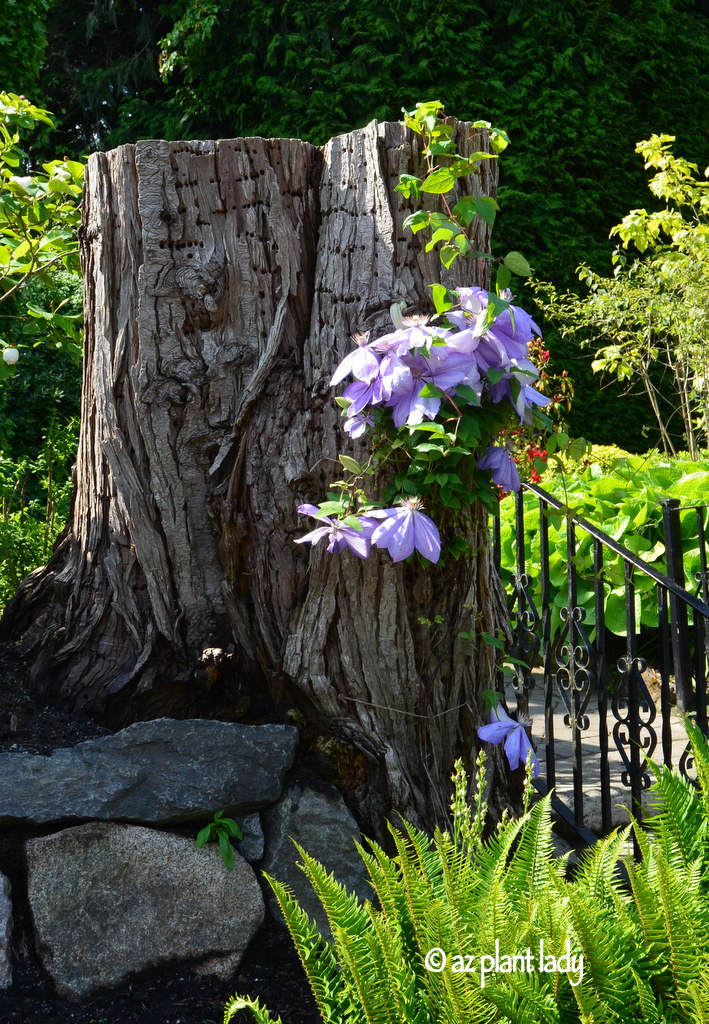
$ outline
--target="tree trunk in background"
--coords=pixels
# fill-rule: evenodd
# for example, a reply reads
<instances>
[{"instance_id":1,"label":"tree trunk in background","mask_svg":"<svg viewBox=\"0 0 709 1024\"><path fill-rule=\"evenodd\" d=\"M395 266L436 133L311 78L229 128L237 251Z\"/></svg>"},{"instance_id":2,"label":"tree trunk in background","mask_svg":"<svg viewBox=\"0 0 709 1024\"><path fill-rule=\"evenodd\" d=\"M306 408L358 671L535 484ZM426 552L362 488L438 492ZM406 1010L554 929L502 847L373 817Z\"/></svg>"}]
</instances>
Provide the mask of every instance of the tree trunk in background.
<instances>
[{"instance_id":1,"label":"tree trunk in background","mask_svg":"<svg viewBox=\"0 0 709 1024\"><path fill-rule=\"evenodd\" d=\"M383 551L366 561L292 543L313 525L296 514L299 503L320 501L338 472L337 451L354 451L327 383L356 331L390 330L389 306L400 298L417 311L430 309L428 284L442 278L438 258L401 227L407 204L394 189L400 173L420 170L417 140L399 124L372 124L319 148L294 140L243 139L214 142L143 142L91 157L87 173L82 244L86 285L86 342L82 420L72 519L49 564L30 575L4 613L1 638L18 641L38 693L54 704L90 711L114 726L161 715L248 719L277 713L299 724L306 747L328 767L368 827L377 831L392 807L429 826L445 817L452 763L457 755L474 756L482 709L479 693L494 677L494 648L459 638L459 633L493 633L505 623L503 595L494 571L484 510L471 508L469 532L477 557L444 568L392 563ZM447 284L485 284L485 264L458 262ZM494 194L496 161L481 162L482 192ZM498 756L493 759L499 803L505 803L504 774ZM474 248L487 249L487 229L482 223Z\"/></svg>"}]
</instances>

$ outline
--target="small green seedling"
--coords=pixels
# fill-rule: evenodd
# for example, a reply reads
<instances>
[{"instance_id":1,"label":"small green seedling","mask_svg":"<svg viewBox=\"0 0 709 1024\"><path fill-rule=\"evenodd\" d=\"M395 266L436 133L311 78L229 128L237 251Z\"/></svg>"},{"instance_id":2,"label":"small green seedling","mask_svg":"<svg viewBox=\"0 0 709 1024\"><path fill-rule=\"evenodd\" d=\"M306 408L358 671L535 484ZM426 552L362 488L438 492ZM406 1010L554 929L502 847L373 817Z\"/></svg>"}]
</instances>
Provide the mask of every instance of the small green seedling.
<instances>
[{"instance_id":1,"label":"small green seedling","mask_svg":"<svg viewBox=\"0 0 709 1024\"><path fill-rule=\"evenodd\" d=\"M231 839L241 840L243 836L241 831L235 820L224 816L224 811L220 810L215 813L213 821L203 828L196 837L195 846L199 849L209 842L213 841L218 842L221 857L226 867L231 870L233 866L233 849Z\"/></svg>"}]
</instances>

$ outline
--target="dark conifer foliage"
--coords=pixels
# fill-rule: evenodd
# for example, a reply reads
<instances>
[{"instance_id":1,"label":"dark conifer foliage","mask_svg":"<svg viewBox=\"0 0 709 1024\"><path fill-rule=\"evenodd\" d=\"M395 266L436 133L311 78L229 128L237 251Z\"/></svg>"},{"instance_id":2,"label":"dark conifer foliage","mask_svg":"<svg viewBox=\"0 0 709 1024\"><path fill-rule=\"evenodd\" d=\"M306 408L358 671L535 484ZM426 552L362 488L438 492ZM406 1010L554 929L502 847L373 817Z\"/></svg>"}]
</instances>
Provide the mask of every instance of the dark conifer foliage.
<instances>
[{"instance_id":1,"label":"dark conifer foliage","mask_svg":"<svg viewBox=\"0 0 709 1024\"><path fill-rule=\"evenodd\" d=\"M501 198L504 211L496 233L499 246L523 244L541 273L569 279L581 260L607 265L607 231L631 207L645 201L644 173L633 151L634 143L655 131L678 134L678 152L709 164L709 117L701 98L709 94L709 21L706 2L693 0L544 0L532 4L503 0L467 0L445 7L436 0L361 0L356 5L335 0L172 0L54 0L49 23L47 62L42 81L47 103L62 119L62 143L72 150L103 148L142 137L209 138L258 135L302 138L318 144L373 119L399 119L401 108L436 96L460 119L484 116L505 127L514 141L504 160Z\"/></svg>"},{"instance_id":2,"label":"dark conifer foliage","mask_svg":"<svg viewBox=\"0 0 709 1024\"><path fill-rule=\"evenodd\" d=\"M609 230L631 209L647 204L646 176L633 146L654 132L677 135L676 151L704 168L709 162L709 2L703 0L473 0L443 6L438 0L358 0L81 0L28 0L37 18L48 5L46 62L37 86L42 102L57 113L61 123L50 150L75 154L143 138L210 139L253 135L300 138L317 144L372 120L396 120L419 100L438 98L460 119L484 117L506 129L513 141L501 162L500 214L492 243L497 254L522 248L539 276L550 279L560 288L573 287L582 261L600 273L610 273ZM613 441L643 421L637 409L621 427L613 418L623 411L604 394L597 441ZM584 391L591 391L590 360L564 348L564 361ZM633 449L646 443L640 434L623 442Z\"/></svg>"}]
</instances>

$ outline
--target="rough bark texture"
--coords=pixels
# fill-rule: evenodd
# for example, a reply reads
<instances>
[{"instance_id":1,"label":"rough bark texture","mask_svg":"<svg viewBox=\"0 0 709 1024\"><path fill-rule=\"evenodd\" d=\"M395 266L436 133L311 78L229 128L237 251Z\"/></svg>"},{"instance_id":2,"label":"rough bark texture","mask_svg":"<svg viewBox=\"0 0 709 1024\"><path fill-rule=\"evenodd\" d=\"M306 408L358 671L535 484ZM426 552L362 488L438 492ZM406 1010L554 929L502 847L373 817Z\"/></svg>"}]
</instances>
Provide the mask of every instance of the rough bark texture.
<instances>
[{"instance_id":1,"label":"rough bark texture","mask_svg":"<svg viewBox=\"0 0 709 1024\"><path fill-rule=\"evenodd\" d=\"M493 569L485 513L472 508L469 531L478 557L443 568L393 564L379 551L366 562L292 543L308 526L297 514L298 503L320 501L338 470L337 452L352 450L327 382L357 331L388 329L390 303L401 298L418 311L430 308L428 284L441 278L438 258L401 227L407 204L394 189L400 173L420 170L415 138L400 125L374 123L318 149L300 141L251 139L180 143L147 141L91 157L87 176L83 238L86 291L86 346L82 426L73 517L49 564L29 577L6 611L0 632L20 644L39 692L64 706L91 708L114 726L157 715L256 716L263 696L298 723L314 751L325 757L365 823L378 831L383 815L397 809L428 825L444 817L454 756L473 753L482 710L479 693L492 679L494 649L459 639L460 632L494 632L505 620L502 594ZM458 262L451 284L484 283L484 266ZM482 192L494 192L495 161L481 162ZM487 248L487 229L482 225L476 248Z\"/></svg>"}]
</instances>

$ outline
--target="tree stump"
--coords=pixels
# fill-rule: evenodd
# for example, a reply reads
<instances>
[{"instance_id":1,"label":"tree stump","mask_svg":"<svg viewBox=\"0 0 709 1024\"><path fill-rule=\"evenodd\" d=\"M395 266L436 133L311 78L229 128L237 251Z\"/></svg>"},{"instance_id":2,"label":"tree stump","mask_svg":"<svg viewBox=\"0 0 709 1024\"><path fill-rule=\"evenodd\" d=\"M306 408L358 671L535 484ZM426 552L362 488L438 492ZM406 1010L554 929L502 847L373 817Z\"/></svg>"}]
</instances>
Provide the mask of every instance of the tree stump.
<instances>
[{"instance_id":1,"label":"tree stump","mask_svg":"<svg viewBox=\"0 0 709 1024\"><path fill-rule=\"evenodd\" d=\"M430 311L429 283L486 285L486 261L458 262L446 280L435 253L423 252L425 241L401 228L410 205L394 189L400 174L421 171L419 140L400 124L374 122L318 148L297 140L255 138L200 142L144 141L91 157L87 171L82 239L86 330L82 422L72 517L48 565L31 574L7 608L0 627L2 639L17 641L39 695L64 707L89 710L114 727L161 715L255 719L275 712L298 723L311 751L326 762L367 828L377 832L392 808L429 827L445 818L454 758L475 756L482 713L480 690L491 685L496 652L480 638L506 624L503 594L493 566L485 510L470 508L469 537L477 556L441 567L393 563L378 550L365 562L293 542L312 526L296 513L299 503L323 500L329 483L339 475L338 451L358 452L344 432L328 381L357 331L386 332L391 302L404 300L410 310ZM495 194L496 161L484 160L478 178L462 184L479 194ZM505 804L504 773L496 754L497 799ZM488 249L488 228L481 222L474 249ZM466 152L465 126L458 125L458 148Z\"/></svg>"}]
</instances>

